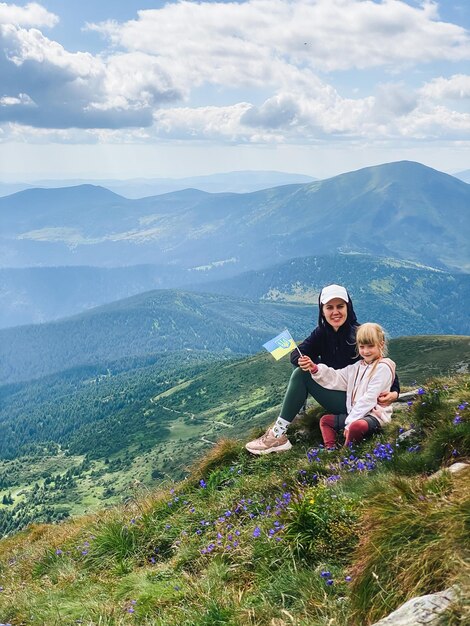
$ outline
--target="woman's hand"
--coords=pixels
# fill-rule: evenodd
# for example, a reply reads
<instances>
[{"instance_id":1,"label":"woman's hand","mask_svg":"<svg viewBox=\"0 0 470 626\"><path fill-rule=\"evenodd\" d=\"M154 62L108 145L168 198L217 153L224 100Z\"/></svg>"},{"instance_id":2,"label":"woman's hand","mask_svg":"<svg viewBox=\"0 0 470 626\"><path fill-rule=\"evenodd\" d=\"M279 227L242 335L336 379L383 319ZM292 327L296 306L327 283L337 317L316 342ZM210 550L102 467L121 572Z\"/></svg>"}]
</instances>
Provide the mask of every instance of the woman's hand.
<instances>
[{"instance_id":1,"label":"woman's hand","mask_svg":"<svg viewBox=\"0 0 470 626\"><path fill-rule=\"evenodd\" d=\"M304 355L300 357L299 356L298 363L299 367L304 371L312 373L317 373L318 369L317 365L310 359L311 358L305 355Z\"/></svg>"},{"instance_id":2,"label":"woman's hand","mask_svg":"<svg viewBox=\"0 0 470 626\"><path fill-rule=\"evenodd\" d=\"M377 400L380 407L387 407L389 406L398 399L398 392L394 391L387 391L389 392L384 392L380 393Z\"/></svg>"}]
</instances>

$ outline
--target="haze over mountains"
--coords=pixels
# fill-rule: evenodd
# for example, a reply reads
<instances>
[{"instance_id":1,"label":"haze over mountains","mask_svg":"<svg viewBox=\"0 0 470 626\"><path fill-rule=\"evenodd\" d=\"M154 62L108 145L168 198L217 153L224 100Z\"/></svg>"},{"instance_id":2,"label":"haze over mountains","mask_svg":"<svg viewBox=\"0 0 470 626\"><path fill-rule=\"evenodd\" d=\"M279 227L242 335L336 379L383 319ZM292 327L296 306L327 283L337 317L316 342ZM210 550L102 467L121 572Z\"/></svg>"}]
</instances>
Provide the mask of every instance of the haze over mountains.
<instances>
[{"instance_id":1,"label":"haze over mountains","mask_svg":"<svg viewBox=\"0 0 470 626\"><path fill-rule=\"evenodd\" d=\"M118 180L112 179L96 180L92 181L94 185L103 186L127 198L141 198L147 196L164 194L189 188L193 188L212 193L228 192L243 193L289 184L313 182L315 178L306 175L272 171L236 171L224 173L174 179L167 178ZM35 184L13 183L0 183L0 197L31 188L54 188L74 186L91 183L89 180L69 179L71 180L39 180Z\"/></svg>"},{"instance_id":2,"label":"haze over mountains","mask_svg":"<svg viewBox=\"0 0 470 626\"><path fill-rule=\"evenodd\" d=\"M128 200L108 190L90 185L62 189L28 190L0 199L1 252L0 263L1 267L18 267L60 265L92 265L112 267L128 264L164 264L224 276L268 266L290 258L332 253L337 250L362 252L414 261L437 267L460 270L469 270L468 247L470 186L453 177L413 162L398 162L364 169L308 184L283 186L246 194L212 194L190 189L184 191L136 200Z\"/></svg>"},{"instance_id":3,"label":"haze over mountains","mask_svg":"<svg viewBox=\"0 0 470 626\"><path fill-rule=\"evenodd\" d=\"M460 314L469 306L469 184L417 163L403 161L359 170L323 181L277 187L246 194L210 193L193 189L135 200L127 199L107 189L90 185L56 189L30 189L0 199L1 253L0 325L5 326L62 320L44 325L13 328L1 332L1 381L6 382L35 378L69 367L187 349L220 354L250 354L260 349L263 342L286 326L302 338L311 328L317 313L311 306L323 284L342 281L351 290L360 320L379 319L391 335L432 333L465 334L469 332L468 316ZM188 294L189 288L212 295ZM66 317L91 309L73 318Z\"/></svg>"},{"instance_id":4,"label":"haze over mountains","mask_svg":"<svg viewBox=\"0 0 470 626\"><path fill-rule=\"evenodd\" d=\"M465 170L454 174L455 177L467 183L470 183L470 170Z\"/></svg>"}]
</instances>

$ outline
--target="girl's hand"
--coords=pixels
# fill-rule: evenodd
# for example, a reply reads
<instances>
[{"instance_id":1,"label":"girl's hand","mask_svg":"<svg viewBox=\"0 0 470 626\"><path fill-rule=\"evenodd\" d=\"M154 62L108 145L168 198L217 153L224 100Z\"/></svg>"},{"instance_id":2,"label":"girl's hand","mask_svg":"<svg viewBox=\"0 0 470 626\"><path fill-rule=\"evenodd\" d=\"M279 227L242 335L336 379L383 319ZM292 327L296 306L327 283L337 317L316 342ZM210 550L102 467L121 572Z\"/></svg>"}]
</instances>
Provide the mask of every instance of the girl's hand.
<instances>
[{"instance_id":1,"label":"girl's hand","mask_svg":"<svg viewBox=\"0 0 470 626\"><path fill-rule=\"evenodd\" d=\"M308 356L304 355L298 359L298 364L300 368L304 371L308 372L315 373L319 370L317 366Z\"/></svg>"}]
</instances>

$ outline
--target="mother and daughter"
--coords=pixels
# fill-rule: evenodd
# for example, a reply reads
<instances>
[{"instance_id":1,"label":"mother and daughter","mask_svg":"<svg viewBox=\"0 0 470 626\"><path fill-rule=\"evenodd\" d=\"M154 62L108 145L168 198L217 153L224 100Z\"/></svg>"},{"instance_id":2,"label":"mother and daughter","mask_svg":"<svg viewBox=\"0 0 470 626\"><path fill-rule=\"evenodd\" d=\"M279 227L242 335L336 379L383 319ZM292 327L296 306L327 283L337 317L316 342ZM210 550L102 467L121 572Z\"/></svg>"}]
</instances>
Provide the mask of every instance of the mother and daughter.
<instances>
[{"instance_id":1,"label":"mother and daughter","mask_svg":"<svg viewBox=\"0 0 470 626\"><path fill-rule=\"evenodd\" d=\"M319 298L319 310L318 327L291 354L291 361L295 368L291 376L279 417L263 436L246 444L246 449L253 454L258 455L289 450L292 446L286 435L286 431L310 394L328 412L319 421L325 448L335 449L338 432L344 431L345 445L358 442L380 430L382 426L390 421L392 410L390 405L398 398L400 389L394 362L386 358L386 343L384 331L378 324L372 323L359 324L349 294L344 287L333 284L322 289Z\"/></svg>"}]
</instances>

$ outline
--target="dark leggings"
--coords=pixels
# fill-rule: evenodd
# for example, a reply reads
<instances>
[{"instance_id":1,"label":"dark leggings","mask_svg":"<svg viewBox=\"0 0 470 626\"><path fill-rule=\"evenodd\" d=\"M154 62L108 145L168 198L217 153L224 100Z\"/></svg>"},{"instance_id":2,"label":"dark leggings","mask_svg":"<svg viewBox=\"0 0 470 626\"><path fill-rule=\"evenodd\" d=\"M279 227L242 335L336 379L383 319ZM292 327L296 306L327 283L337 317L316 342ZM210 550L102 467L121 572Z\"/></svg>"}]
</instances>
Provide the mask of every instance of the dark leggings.
<instances>
[{"instance_id":1,"label":"dark leggings","mask_svg":"<svg viewBox=\"0 0 470 626\"><path fill-rule=\"evenodd\" d=\"M330 390L326 389L313 380L309 372L304 372L300 367L296 367L293 372L290 379L281 410L280 415L286 421L291 422L300 410L309 394L324 408L326 412L333 414L343 414L347 413L346 404L346 393L343 391Z\"/></svg>"}]
</instances>

